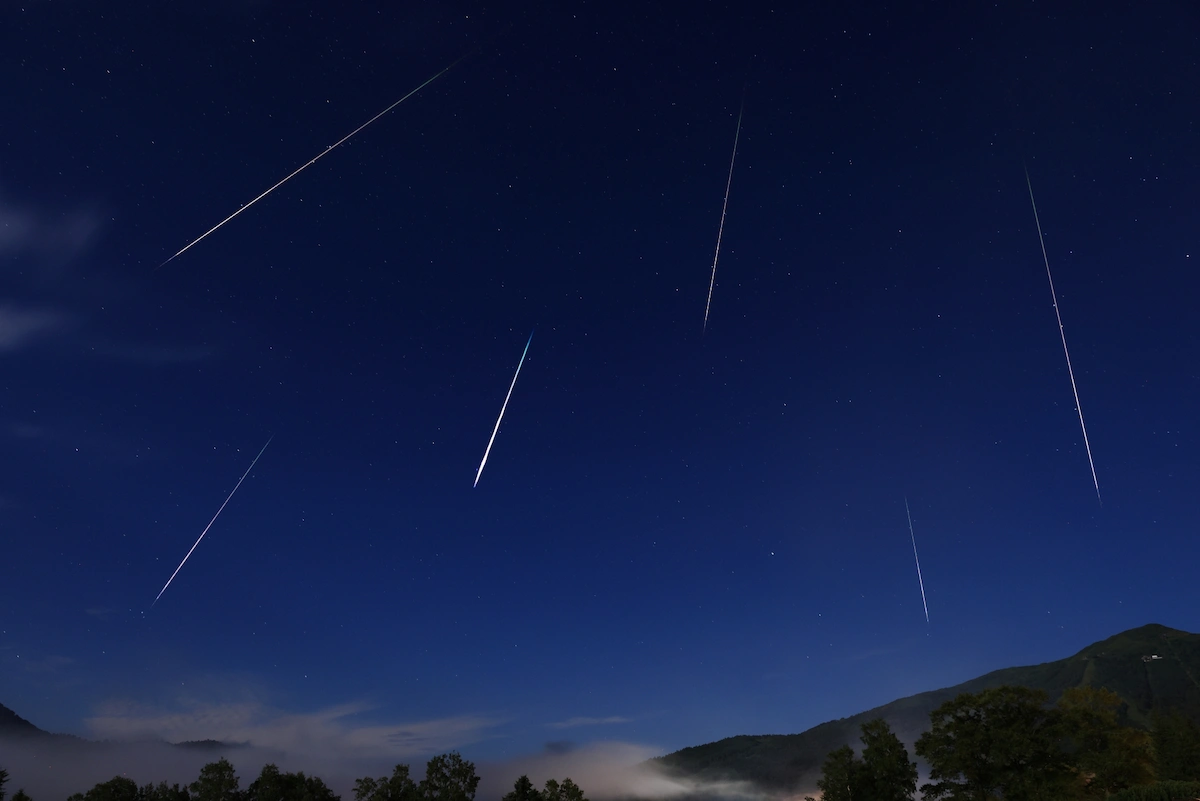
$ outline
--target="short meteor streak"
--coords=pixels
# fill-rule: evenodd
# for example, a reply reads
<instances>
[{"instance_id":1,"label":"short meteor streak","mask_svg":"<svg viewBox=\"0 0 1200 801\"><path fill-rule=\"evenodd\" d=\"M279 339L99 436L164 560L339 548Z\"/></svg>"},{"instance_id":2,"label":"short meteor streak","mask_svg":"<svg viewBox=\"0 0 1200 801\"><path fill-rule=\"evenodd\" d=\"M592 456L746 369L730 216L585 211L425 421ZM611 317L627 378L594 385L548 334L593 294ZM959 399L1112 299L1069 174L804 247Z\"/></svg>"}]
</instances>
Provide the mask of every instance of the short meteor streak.
<instances>
[{"instance_id":1,"label":"short meteor streak","mask_svg":"<svg viewBox=\"0 0 1200 801\"><path fill-rule=\"evenodd\" d=\"M507 394L482 460L477 472L473 487L477 487L478 482L482 473L499 428L508 403L510 399L530 344L532 340L533 332L527 342L513 379Z\"/></svg>"},{"instance_id":2,"label":"short meteor streak","mask_svg":"<svg viewBox=\"0 0 1200 801\"><path fill-rule=\"evenodd\" d=\"M713 261L708 294L706 305L703 330L706 331L715 280L715 276L725 221L732 178L744 108L744 98L736 126L735 138L725 193L715 252Z\"/></svg>"},{"instance_id":3,"label":"short meteor streak","mask_svg":"<svg viewBox=\"0 0 1200 801\"><path fill-rule=\"evenodd\" d=\"M1078 393L1076 381L1074 376L1065 336L1065 331L1062 321L1047 255L1029 174L1026 166L1025 172L1040 242L1052 296L1053 306L1055 311L1067 366L1088 458L1098 500L1102 504L1098 481Z\"/></svg>"},{"instance_id":4,"label":"short meteor streak","mask_svg":"<svg viewBox=\"0 0 1200 801\"><path fill-rule=\"evenodd\" d=\"M380 118L439 78L459 63L465 56L463 56L430 78L326 149L246 204L241 207L159 265L159 269L178 257L290 180L324 157Z\"/></svg>"},{"instance_id":5,"label":"short meteor streak","mask_svg":"<svg viewBox=\"0 0 1200 801\"><path fill-rule=\"evenodd\" d=\"M905 501L906 513L914 550L914 554L924 609L928 624L929 620L929 615L923 583L915 539L907 498L905 496Z\"/></svg>"},{"instance_id":6,"label":"short meteor streak","mask_svg":"<svg viewBox=\"0 0 1200 801\"><path fill-rule=\"evenodd\" d=\"M249 474L272 440L273 435L262 448L247 470L239 480L229 495L194 544L151 605L152 607L166 590L216 520L242 483Z\"/></svg>"}]
</instances>

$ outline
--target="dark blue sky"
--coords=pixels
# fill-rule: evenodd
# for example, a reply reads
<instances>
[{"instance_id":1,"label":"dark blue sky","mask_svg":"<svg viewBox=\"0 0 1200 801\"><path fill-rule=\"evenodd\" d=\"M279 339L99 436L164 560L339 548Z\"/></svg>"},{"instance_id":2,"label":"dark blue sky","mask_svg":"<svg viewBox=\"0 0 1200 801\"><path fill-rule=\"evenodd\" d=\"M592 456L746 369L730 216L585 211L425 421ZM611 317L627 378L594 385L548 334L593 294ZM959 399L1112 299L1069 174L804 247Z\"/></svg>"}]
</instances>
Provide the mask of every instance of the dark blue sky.
<instances>
[{"instance_id":1,"label":"dark blue sky","mask_svg":"<svg viewBox=\"0 0 1200 801\"><path fill-rule=\"evenodd\" d=\"M283 719L373 743L398 725L416 733L397 756L457 747L474 760L510 759L558 740L635 742L657 753L740 733L789 732L1005 666L1061 658L1096 640L1148 621L1200 631L1195 590L1200 339L1196 335L1198 13L1189 2L1127 7L1023 2L981 7L810 9L754 4L471 3L346 5L309 2L95 3L29 0L0 10L0 538L0 701L42 727L92 736L241 737L269 742ZM478 48L446 75L161 270L166 257L472 47ZM1032 178L1104 502L1096 502L1021 164ZM737 114L746 102L707 334L703 314ZM157 605L149 604L270 435L271 446ZM478 489L472 481L526 338L537 330ZM926 624L903 510L908 495L932 618Z\"/></svg>"}]
</instances>

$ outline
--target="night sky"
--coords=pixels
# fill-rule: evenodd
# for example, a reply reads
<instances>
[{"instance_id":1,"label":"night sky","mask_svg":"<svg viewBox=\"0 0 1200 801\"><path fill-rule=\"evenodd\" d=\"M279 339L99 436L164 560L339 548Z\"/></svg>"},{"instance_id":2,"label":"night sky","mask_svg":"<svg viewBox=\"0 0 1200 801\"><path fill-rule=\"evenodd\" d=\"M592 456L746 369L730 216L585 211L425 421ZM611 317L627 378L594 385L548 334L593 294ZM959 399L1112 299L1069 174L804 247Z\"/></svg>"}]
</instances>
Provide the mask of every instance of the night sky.
<instances>
[{"instance_id":1,"label":"night sky","mask_svg":"<svg viewBox=\"0 0 1200 801\"><path fill-rule=\"evenodd\" d=\"M1193 4L932 4L841 8L745 3L326 3L274 0L179 3L13 0L0 11L0 700L42 728L94 737L216 738L295 748L341 742L349 753L416 762L450 747L483 764L605 740L652 755L741 733L787 733L998 668L1063 658L1094 641L1149 621L1198 632L1200 338L1198 334L1200 13ZM449 72L168 265L171 254L465 53ZM1022 167L1031 177L1104 504L1097 502ZM707 332L704 312L737 118L744 111ZM161 599L150 604L264 443L271 445ZM471 485L529 334L533 339L479 485ZM929 602L926 623L904 508L907 496Z\"/></svg>"}]
</instances>

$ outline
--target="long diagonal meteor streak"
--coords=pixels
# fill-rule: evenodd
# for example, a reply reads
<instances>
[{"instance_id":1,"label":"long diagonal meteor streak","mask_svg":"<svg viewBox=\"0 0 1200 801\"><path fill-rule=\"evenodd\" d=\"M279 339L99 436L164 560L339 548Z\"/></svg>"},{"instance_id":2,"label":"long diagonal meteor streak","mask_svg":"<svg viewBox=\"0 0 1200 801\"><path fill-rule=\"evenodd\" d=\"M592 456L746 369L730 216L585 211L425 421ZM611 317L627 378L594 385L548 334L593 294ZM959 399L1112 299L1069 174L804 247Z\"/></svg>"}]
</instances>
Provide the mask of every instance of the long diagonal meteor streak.
<instances>
[{"instance_id":1,"label":"long diagonal meteor streak","mask_svg":"<svg viewBox=\"0 0 1200 801\"><path fill-rule=\"evenodd\" d=\"M464 55L377 114L291 173L234 212L159 265L160 268L184 253L290 180L311 166L380 118L439 78L463 60Z\"/></svg>"},{"instance_id":2,"label":"long diagonal meteor streak","mask_svg":"<svg viewBox=\"0 0 1200 801\"><path fill-rule=\"evenodd\" d=\"M710 280L710 285L706 304L703 330L706 331L715 280L715 275L724 227L729 196L740 131L744 109L744 97L740 111L736 128L735 137L728 176L717 240Z\"/></svg>"},{"instance_id":3,"label":"long diagonal meteor streak","mask_svg":"<svg viewBox=\"0 0 1200 801\"><path fill-rule=\"evenodd\" d=\"M526 345L496 423L479 467L477 473L473 486L476 487L482 473L499 428L508 403L511 396L532 339L533 334L532 331L530 337Z\"/></svg>"},{"instance_id":4,"label":"long diagonal meteor streak","mask_svg":"<svg viewBox=\"0 0 1200 801\"><path fill-rule=\"evenodd\" d=\"M1053 306L1055 311L1067 366L1088 458L1098 500L1102 506L1102 500L1098 484L1098 480L1091 451L1079 397L1077 386L1070 359L1065 334L1049 264L1042 231L1027 166L1025 172L1043 256L1052 296Z\"/></svg>"},{"instance_id":5,"label":"long diagonal meteor streak","mask_svg":"<svg viewBox=\"0 0 1200 801\"><path fill-rule=\"evenodd\" d=\"M923 583L915 539L909 508L905 495L905 501L906 513L910 530L910 535L914 550L914 555L925 614L927 619L927 624L929 621L929 615Z\"/></svg>"},{"instance_id":6,"label":"long diagonal meteor streak","mask_svg":"<svg viewBox=\"0 0 1200 801\"><path fill-rule=\"evenodd\" d=\"M204 529L194 544L151 605L152 607L165 591L209 530L242 483L249 474L272 440L273 434L249 466L209 523Z\"/></svg>"}]
</instances>

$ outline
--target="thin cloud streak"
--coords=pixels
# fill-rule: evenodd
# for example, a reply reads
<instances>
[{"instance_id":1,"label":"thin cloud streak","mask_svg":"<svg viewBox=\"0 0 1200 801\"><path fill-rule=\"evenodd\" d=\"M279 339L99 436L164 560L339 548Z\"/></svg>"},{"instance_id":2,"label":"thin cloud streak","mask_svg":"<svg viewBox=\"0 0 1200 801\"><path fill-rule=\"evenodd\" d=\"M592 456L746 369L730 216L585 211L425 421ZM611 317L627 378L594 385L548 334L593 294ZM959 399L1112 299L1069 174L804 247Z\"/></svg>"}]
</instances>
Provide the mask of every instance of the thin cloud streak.
<instances>
[{"instance_id":1,"label":"thin cloud streak","mask_svg":"<svg viewBox=\"0 0 1200 801\"><path fill-rule=\"evenodd\" d=\"M617 724L630 723L633 719L617 716L610 716L601 718L595 717L573 717L568 720L546 724L549 728L558 729L563 729L587 726Z\"/></svg>"},{"instance_id":2,"label":"thin cloud streak","mask_svg":"<svg viewBox=\"0 0 1200 801\"><path fill-rule=\"evenodd\" d=\"M146 343L98 342L90 347L95 354L122 361L155 367L176 364L192 363L204 360L214 355L215 351L207 346L177 346Z\"/></svg>"},{"instance_id":3,"label":"thin cloud streak","mask_svg":"<svg viewBox=\"0 0 1200 801\"><path fill-rule=\"evenodd\" d=\"M99 216L93 212L80 211L50 215L6 202L0 197L0 255L32 254L44 259L57 261L71 258L85 248L93 239L100 226Z\"/></svg>"},{"instance_id":4,"label":"thin cloud streak","mask_svg":"<svg viewBox=\"0 0 1200 801\"><path fill-rule=\"evenodd\" d=\"M49 309L24 308L11 304L0 305L0 353L17 351L31 344L39 338L64 331L70 325L70 317L62 312Z\"/></svg>"},{"instance_id":5,"label":"thin cloud streak","mask_svg":"<svg viewBox=\"0 0 1200 801\"><path fill-rule=\"evenodd\" d=\"M363 704L345 704L306 714L286 713L256 702L214 703L191 702L176 710L157 709L126 702L112 702L103 706L97 715L84 721L96 737L125 740L153 738L176 742L199 740L216 740L278 750L297 755L342 756L355 759L370 758L400 759L436 753L479 741L501 721L479 716L464 716L390 724L360 724L352 718L368 710Z\"/></svg>"}]
</instances>

